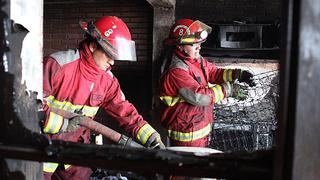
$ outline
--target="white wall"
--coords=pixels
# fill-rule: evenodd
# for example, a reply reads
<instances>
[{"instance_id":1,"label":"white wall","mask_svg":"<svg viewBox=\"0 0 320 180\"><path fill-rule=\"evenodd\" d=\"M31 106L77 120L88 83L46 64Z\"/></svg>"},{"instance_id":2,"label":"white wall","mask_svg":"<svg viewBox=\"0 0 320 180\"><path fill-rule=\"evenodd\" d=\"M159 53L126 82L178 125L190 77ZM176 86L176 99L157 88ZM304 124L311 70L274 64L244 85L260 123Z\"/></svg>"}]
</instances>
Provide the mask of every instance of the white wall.
<instances>
[{"instance_id":1,"label":"white wall","mask_svg":"<svg viewBox=\"0 0 320 180\"><path fill-rule=\"evenodd\" d=\"M26 83L27 90L34 91L38 91L38 98L42 100L42 61L43 35L43 0L10 0L10 16L12 20L16 23L23 25L29 32L26 36L23 42L23 46L21 51L22 67L22 84Z\"/></svg>"}]
</instances>

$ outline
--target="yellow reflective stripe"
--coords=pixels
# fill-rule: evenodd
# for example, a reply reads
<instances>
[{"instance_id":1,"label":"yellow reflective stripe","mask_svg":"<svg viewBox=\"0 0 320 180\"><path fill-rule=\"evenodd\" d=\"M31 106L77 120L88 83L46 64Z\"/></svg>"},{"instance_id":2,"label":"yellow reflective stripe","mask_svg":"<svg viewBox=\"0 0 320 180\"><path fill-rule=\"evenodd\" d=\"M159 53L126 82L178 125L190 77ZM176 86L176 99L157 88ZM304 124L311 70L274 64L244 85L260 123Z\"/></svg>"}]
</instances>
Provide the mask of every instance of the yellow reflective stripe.
<instances>
[{"instance_id":1,"label":"yellow reflective stripe","mask_svg":"<svg viewBox=\"0 0 320 180\"><path fill-rule=\"evenodd\" d=\"M63 123L63 117L52 112L50 112L48 121L45 127L44 128L44 132L47 133L53 134L58 133Z\"/></svg>"},{"instance_id":2,"label":"yellow reflective stripe","mask_svg":"<svg viewBox=\"0 0 320 180\"><path fill-rule=\"evenodd\" d=\"M53 173L55 171L59 164L57 163L48 162L44 162L43 165L43 171L46 172ZM67 169L72 166L68 164L64 164L64 168Z\"/></svg>"},{"instance_id":3,"label":"yellow reflective stripe","mask_svg":"<svg viewBox=\"0 0 320 180\"><path fill-rule=\"evenodd\" d=\"M220 85L216 85L210 88L214 91L215 99L215 103L216 103L220 101L224 98L224 95L222 89Z\"/></svg>"},{"instance_id":4,"label":"yellow reflective stripe","mask_svg":"<svg viewBox=\"0 0 320 180\"><path fill-rule=\"evenodd\" d=\"M170 130L168 130L168 135L171 139L184 142L188 142L196 140L204 137L208 135L211 131L211 126L209 123L207 126L199 130L192 132L186 133Z\"/></svg>"},{"instance_id":5,"label":"yellow reflective stripe","mask_svg":"<svg viewBox=\"0 0 320 180\"><path fill-rule=\"evenodd\" d=\"M43 165L43 170L44 172L53 173L56 169L58 167L58 163L44 162Z\"/></svg>"},{"instance_id":6,"label":"yellow reflective stripe","mask_svg":"<svg viewBox=\"0 0 320 180\"><path fill-rule=\"evenodd\" d=\"M69 168L70 167L72 166L68 164L64 164L64 166L65 170Z\"/></svg>"},{"instance_id":7,"label":"yellow reflective stripe","mask_svg":"<svg viewBox=\"0 0 320 180\"><path fill-rule=\"evenodd\" d=\"M181 38L181 43L191 43L195 41L195 38Z\"/></svg>"},{"instance_id":8,"label":"yellow reflective stripe","mask_svg":"<svg viewBox=\"0 0 320 180\"><path fill-rule=\"evenodd\" d=\"M168 106L173 106L177 103L181 102L185 102L182 98L178 97L166 96L161 96L160 99Z\"/></svg>"},{"instance_id":9,"label":"yellow reflective stripe","mask_svg":"<svg viewBox=\"0 0 320 180\"><path fill-rule=\"evenodd\" d=\"M49 96L48 98L47 96L47 105L50 107L61 109L71 112L73 112L77 111L81 109L83 115L91 117L95 116L99 108L100 107L93 107L85 105L74 105L71 103L67 101L59 102L61 101L56 100L53 96Z\"/></svg>"},{"instance_id":10,"label":"yellow reflective stripe","mask_svg":"<svg viewBox=\"0 0 320 180\"><path fill-rule=\"evenodd\" d=\"M143 144L145 144L149 138L152 134L152 133L156 132L147 122L145 125L140 128L137 134L137 139Z\"/></svg>"},{"instance_id":11,"label":"yellow reflective stripe","mask_svg":"<svg viewBox=\"0 0 320 180\"><path fill-rule=\"evenodd\" d=\"M99 108L100 107L93 107L87 106L85 105L82 110L83 114L83 115L92 117L95 116Z\"/></svg>"},{"instance_id":12,"label":"yellow reflective stripe","mask_svg":"<svg viewBox=\"0 0 320 180\"><path fill-rule=\"evenodd\" d=\"M232 71L234 70L230 69L225 69L223 72L223 78L224 82L227 82L232 81Z\"/></svg>"}]
</instances>

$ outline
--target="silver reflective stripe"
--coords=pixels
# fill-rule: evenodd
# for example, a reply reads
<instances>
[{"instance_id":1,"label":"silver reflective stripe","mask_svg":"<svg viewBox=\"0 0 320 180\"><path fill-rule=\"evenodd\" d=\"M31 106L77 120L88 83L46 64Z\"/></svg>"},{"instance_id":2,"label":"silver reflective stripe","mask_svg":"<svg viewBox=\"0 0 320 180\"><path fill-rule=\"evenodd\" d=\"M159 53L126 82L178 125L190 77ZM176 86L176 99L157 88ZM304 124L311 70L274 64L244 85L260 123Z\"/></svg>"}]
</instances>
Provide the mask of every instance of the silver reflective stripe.
<instances>
[{"instance_id":1,"label":"silver reflective stripe","mask_svg":"<svg viewBox=\"0 0 320 180\"><path fill-rule=\"evenodd\" d=\"M46 133L54 134L58 133L63 123L63 117L52 112L50 112L48 121L43 131Z\"/></svg>"},{"instance_id":2,"label":"silver reflective stripe","mask_svg":"<svg viewBox=\"0 0 320 180\"><path fill-rule=\"evenodd\" d=\"M191 90L187 88L183 88L179 89L179 95L187 102L193 105L198 106L205 106L210 105L211 100L209 95L202 94L196 93Z\"/></svg>"},{"instance_id":3,"label":"silver reflective stripe","mask_svg":"<svg viewBox=\"0 0 320 180\"><path fill-rule=\"evenodd\" d=\"M61 66L70 62L72 62L72 61L80 58L80 54L78 49L72 49L65 51L61 51L51 54L50 56L54 58Z\"/></svg>"},{"instance_id":4,"label":"silver reflective stripe","mask_svg":"<svg viewBox=\"0 0 320 180\"><path fill-rule=\"evenodd\" d=\"M66 131L67 128L69 123L69 120L64 118L63 120L63 124L61 130L59 131L63 132Z\"/></svg>"},{"instance_id":5,"label":"silver reflective stripe","mask_svg":"<svg viewBox=\"0 0 320 180\"><path fill-rule=\"evenodd\" d=\"M228 82L224 82L226 83L222 83L222 85L224 89L226 92L226 97L231 97L232 95L232 88L230 83Z\"/></svg>"},{"instance_id":6,"label":"silver reflective stripe","mask_svg":"<svg viewBox=\"0 0 320 180\"><path fill-rule=\"evenodd\" d=\"M179 68L183 70L188 71L189 69L189 67L186 63L182 62L184 61L175 56L173 56L172 59L171 63L169 67L171 69L175 68Z\"/></svg>"}]
</instances>

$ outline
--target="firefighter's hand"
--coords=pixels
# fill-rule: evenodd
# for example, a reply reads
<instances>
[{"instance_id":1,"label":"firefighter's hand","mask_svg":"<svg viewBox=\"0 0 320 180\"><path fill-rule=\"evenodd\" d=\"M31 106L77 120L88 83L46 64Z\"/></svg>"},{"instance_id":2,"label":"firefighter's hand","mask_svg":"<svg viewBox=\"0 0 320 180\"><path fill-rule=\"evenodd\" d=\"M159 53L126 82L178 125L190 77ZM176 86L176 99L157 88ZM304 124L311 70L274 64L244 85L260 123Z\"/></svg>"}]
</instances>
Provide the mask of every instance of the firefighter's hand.
<instances>
[{"instance_id":1,"label":"firefighter's hand","mask_svg":"<svg viewBox=\"0 0 320 180\"><path fill-rule=\"evenodd\" d=\"M248 87L246 86L235 83L233 83L231 84L232 90L232 91L231 97L235 97L233 98L240 100L244 100L248 98Z\"/></svg>"},{"instance_id":2,"label":"firefighter's hand","mask_svg":"<svg viewBox=\"0 0 320 180\"><path fill-rule=\"evenodd\" d=\"M126 136L127 135L122 134L119 141L118 142L119 145L125 147L131 147L140 148L144 148L144 146L136 142L131 138Z\"/></svg>"},{"instance_id":3,"label":"firefighter's hand","mask_svg":"<svg viewBox=\"0 0 320 180\"><path fill-rule=\"evenodd\" d=\"M71 119L69 119L67 127L64 132L71 132L75 131L80 127L80 123L84 120L84 116L77 116Z\"/></svg>"},{"instance_id":4,"label":"firefighter's hand","mask_svg":"<svg viewBox=\"0 0 320 180\"><path fill-rule=\"evenodd\" d=\"M239 71L239 76L238 78L239 82L244 82L246 83L251 87L255 86L256 84L253 79L253 75L254 77L253 73L249 72L251 71L245 70L239 70L240 72Z\"/></svg>"},{"instance_id":5,"label":"firefighter's hand","mask_svg":"<svg viewBox=\"0 0 320 180\"><path fill-rule=\"evenodd\" d=\"M147 141L145 145L146 145L146 147L153 149L165 149L165 146L161 140L160 134L156 132L152 134Z\"/></svg>"}]
</instances>

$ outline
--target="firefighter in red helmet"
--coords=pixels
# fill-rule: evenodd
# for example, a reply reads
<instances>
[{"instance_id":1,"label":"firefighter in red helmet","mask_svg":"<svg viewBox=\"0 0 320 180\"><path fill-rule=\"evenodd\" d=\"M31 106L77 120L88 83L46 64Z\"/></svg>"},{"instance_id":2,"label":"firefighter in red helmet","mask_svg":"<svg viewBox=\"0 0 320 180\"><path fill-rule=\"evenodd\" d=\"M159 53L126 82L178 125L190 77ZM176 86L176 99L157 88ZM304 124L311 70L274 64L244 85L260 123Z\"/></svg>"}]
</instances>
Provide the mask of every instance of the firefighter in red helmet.
<instances>
[{"instance_id":1,"label":"firefighter in red helmet","mask_svg":"<svg viewBox=\"0 0 320 180\"><path fill-rule=\"evenodd\" d=\"M167 134L170 140L170 146L183 146L208 147L208 138L212 129L213 117L213 105L228 96L242 99L246 98L247 94L245 87L234 83L237 78L239 81L254 85L252 78L253 74L248 71L239 69L227 69L219 68L214 64L209 62L200 55L201 44L206 40L208 35L211 31L211 27L198 20L196 21L189 19L181 19L176 21L170 31L169 37L164 41L165 45L171 47L169 52L164 61L162 68L162 73L160 79L159 91L160 95L161 123L167 131Z\"/></svg>"},{"instance_id":2,"label":"firefighter in red helmet","mask_svg":"<svg viewBox=\"0 0 320 180\"><path fill-rule=\"evenodd\" d=\"M135 139L143 145L147 147L164 147L159 134L142 117L131 103L126 100L124 95L121 90L117 78L111 73L111 68L115 60L125 60L136 61L135 46L128 28L122 20L114 16L107 16L101 18L94 22L80 22L80 26L85 33L86 38L79 44L79 48L56 52L45 57L43 63L43 79L44 111L46 115L42 129L45 134L52 139L84 143L89 143L90 130L79 125L84 116L94 118L99 108L103 109L108 115L118 122L121 127ZM89 179L92 172L90 168L56 163L44 163L44 179ZM55 112L65 112L66 111L79 114L79 116L69 119L62 115ZM51 111L55 108L61 111Z\"/></svg>"}]
</instances>

